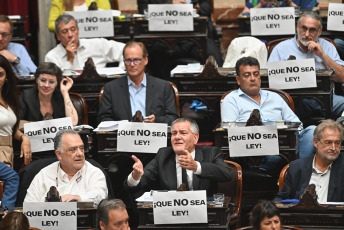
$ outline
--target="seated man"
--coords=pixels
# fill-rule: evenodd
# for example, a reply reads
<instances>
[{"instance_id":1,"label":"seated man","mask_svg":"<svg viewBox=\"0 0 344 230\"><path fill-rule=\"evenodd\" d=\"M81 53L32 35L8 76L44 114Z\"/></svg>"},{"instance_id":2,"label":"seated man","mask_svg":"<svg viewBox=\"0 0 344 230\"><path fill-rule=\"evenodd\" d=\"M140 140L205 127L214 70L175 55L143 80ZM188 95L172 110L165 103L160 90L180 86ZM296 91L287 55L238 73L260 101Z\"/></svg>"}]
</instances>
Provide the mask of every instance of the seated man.
<instances>
[{"instance_id":1,"label":"seated man","mask_svg":"<svg viewBox=\"0 0 344 230\"><path fill-rule=\"evenodd\" d=\"M19 177L17 173L12 169L6 165L4 163L0 162L0 180L4 182L3 187L4 185L3 191L3 195L1 200L1 204L2 206L6 206L7 208L14 207L15 207L15 205L19 184Z\"/></svg>"},{"instance_id":2,"label":"seated man","mask_svg":"<svg viewBox=\"0 0 344 230\"><path fill-rule=\"evenodd\" d=\"M79 39L79 30L78 25L73 16L67 14L63 14L56 19L55 26L55 31L57 38L60 42L55 48L48 52L45 58L45 62L52 62L59 66L62 70L66 69L77 70L82 70L86 61L90 57L92 58L96 67L105 67L107 63L118 62L120 67L124 67L122 56L122 51L125 44L111 40L107 40L103 38L83 39Z\"/></svg>"},{"instance_id":3,"label":"seated man","mask_svg":"<svg viewBox=\"0 0 344 230\"><path fill-rule=\"evenodd\" d=\"M8 17L4 15L0 15L0 54L4 56L12 65L15 75L28 75L35 72L37 67L32 61L25 47L21 44L15 43L10 42L12 38L13 32L13 25L11 21Z\"/></svg>"},{"instance_id":4,"label":"seated man","mask_svg":"<svg viewBox=\"0 0 344 230\"><path fill-rule=\"evenodd\" d=\"M221 106L221 112L222 122L234 121L241 122L246 122L254 108L259 110L263 121L270 121L283 120L289 122L301 122L283 99L277 94L273 92L261 89L260 66L257 59L250 57L243 57L236 62L236 79L239 86L239 89L228 94L224 99ZM310 126L300 132L300 142L298 149L299 157L307 156L312 154L314 150L312 145L308 142L312 140L313 131L316 126ZM266 156L263 160L259 169L277 177L284 165L282 165L283 159L279 156Z\"/></svg>"},{"instance_id":5,"label":"seated man","mask_svg":"<svg viewBox=\"0 0 344 230\"><path fill-rule=\"evenodd\" d=\"M297 35L293 39L289 39L282 42L275 46L268 60L270 62L283 61L288 60L291 55L296 57L298 59L315 58L315 65L316 69L333 69L334 71L333 79L338 82L344 82L344 61L341 60L334 45L324 39L319 38L322 31L322 27L321 18L314 12L306 11L299 19L297 23ZM339 95L333 94L333 113L334 117L339 117L344 109L344 97ZM319 102L311 101L305 102L306 98L303 103L304 110L308 109L312 112L304 117L307 118L315 114L314 107L320 107ZM302 121L305 118L300 117Z\"/></svg>"},{"instance_id":6,"label":"seated man","mask_svg":"<svg viewBox=\"0 0 344 230\"><path fill-rule=\"evenodd\" d=\"M178 116L175 101L174 92L170 84L166 81L147 75L144 71L148 61L147 51L143 43L131 41L126 44L123 50L123 55L125 62L127 72L127 76L111 81L105 85L102 99L100 104L99 115L99 121L120 120L131 120L136 111L140 110L146 122L166 123L170 125Z\"/></svg>"},{"instance_id":7,"label":"seated man","mask_svg":"<svg viewBox=\"0 0 344 230\"><path fill-rule=\"evenodd\" d=\"M98 203L103 199L108 197L108 191L105 176L102 171L86 161L85 163L84 149L84 145L78 133L73 130L64 129L58 132L55 138L54 147L56 155L59 161L55 162L40 170L40 172L35 176L28 189L24 202L44 202L48 192L51 186L55 186L59 193L62 202L78 201L87 202L94 202Z\"/></svg>"},{"instance_id":8,"label":"seated man","mask_svg":"<svg viewBox=\"0 0 344 230\"><path fill-rule=\"evenodd\" d=\"M133 170L125 182L125 187L129 192L133 192L135 197L141 196L144 192L152 190L175 190L183 183L188 190L207 190L208 196L216 192L217 186L217 182L225 182L231 180L233 176L231 170L225 163L220 149L204 145L200 146L196 145L199 137L199 128L195 121L185 118L179 118L172 123L172 132L171 141L172 147L160 148L156 156L152 161L148 163L144 169L140 160L134 154L132 157L135 162L133 166Z\"/></svg>"},{"instance_id":9,"label":"seated man","mask_svg":"<svg viewBox=\"0 0 344 230\"><path fill-rule=\"evenodd\" d=\"M344 202L344 177L342 176L344 172L344 156L340 153L341 147L341 143L343 139L343 129L340 124L329 119L322 122L317 126L314 132L314 137L313 144L316 150L315 156L311 156L291 162L286 177L283 188L276 196L274 201L278 202L284 199L299 199L309 184L315 184L315 190L318 197L318 202Z\"/></svg>"},{"instance_id":10,"label":"seated man","mask_svg":"<svg viewBox=\"0 0 344 230\"><path fill-rule=\"evenodd\" d=\"M129 223L129 217L126 209L126 205L124 204L122 200L118 199L103 199L98 206L96 215L97 217L97 222L98 228L95 230L130 230Z\"/></svg>"}]
</instances>

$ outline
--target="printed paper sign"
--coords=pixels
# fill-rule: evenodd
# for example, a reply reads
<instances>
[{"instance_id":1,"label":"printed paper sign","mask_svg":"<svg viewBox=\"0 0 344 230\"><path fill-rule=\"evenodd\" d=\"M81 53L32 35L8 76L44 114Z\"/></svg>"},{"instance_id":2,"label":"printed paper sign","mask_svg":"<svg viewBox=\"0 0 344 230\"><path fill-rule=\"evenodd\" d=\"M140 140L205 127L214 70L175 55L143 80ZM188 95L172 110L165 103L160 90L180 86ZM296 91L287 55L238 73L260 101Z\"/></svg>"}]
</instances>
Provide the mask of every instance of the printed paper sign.
<instances>
[{"instance_id":1,"label":"printed paper sign","mask_svg":"<svg viewBox=\"0 0 344 230\"><path fill-rule=\"evenodd\" d=\"M194 31L193 16L193 4L148 4L148 27L149 31Z\"/></svg>"},{"instance_id":2,"label":"printed paper sign","mask_svg":"<svg viewBox=\"0 0 344 230\"><path fill-rule=\"evenodd\" d=\"M24 214L28 217L30 223L30 227L34 227L40 229L49 230L72 229L77 229L77 202L27 202L23 204L23 210Z\"/></svg>"},{"instance_id":3,"label":"printed paper sign","mask_svg":"<svg viewBox=\"0 0 344 230\"><path fill-rule=\"evenodd\" d=\"M340 31L344 31L344 4L334 3L329 3L328 8L327 28L327 30Z\"/></svg>"},{"instance_id":4,"label":"printed paper sign","mask_svg":"<svg viewBox=\"0 0 344 230\"><path fill-rule=\"evenodd\" d=\"M25 123L24 126L24 133L30 138L31 146L31 151L34 152L46 151L50 150L54 150L54 139L58 131L64 129L73 129L72 120L69 116L64 118L49 120L35 122Z\"/></svg>"},{"instance_id":5,"label":"printed paper sign","mask_svg":"<svg viewBox=\"0 0 344 230\"><path fill-rule=\"evenodd\" d=\"M269 88L283 89L287 89L308 88L317 87L315 65L315 61L312 57L311 59L291 60L276 62L267 62L268 69Z\"/></svg>"},{"instance_id":6,"label":"printed paper sign","mask_svg":"<svg viewBox=\"0 0 344 230\"><path fill-rule=\"evenodd\" d=\"M206 190L200 190L198 191L180 191L158 192L153 192L153 208L154 224L182 224L189 223L208 223L207 214L207 205Z\"/></svg>"},{"instance_id":7,"label":"printed paper sign","mask_svg":"<svg viewBox=\"0 0 344 230\"><path fill-rule=\"evenodd\" d=\"M279 155L278 135L276 126L250 126L248 127L244 127L228 128L228 141L229 145L230 157L258 156L269 155Z\"/></svg>"},{"instance_id":8,"label":"printed paper sign","mask_svg":"<svg viewBox=\"0 0 344 230\"><path fill-rule=\"evenodd\" d=\"M78 24L79 30L79 38L106 37L114 37L114 29L112 11L110 10L97 10L95 11L68 11L64 14L69 14L73 16Z\"/></svg>"},{"instance_id":9,"label":"printed paper sign","mask_svg":"<svg viewBox=\"0 0 344 230\"><path fill-rule=\"evenodd\" d=\"M251 35L286 35L290 34L295 35L295 11L294 7L282 7L280 8L252 8L250 11Z\"/></svg>"},{"instance_id":10,"label":"printed paper sign","mask_svg":"<svg viewBox=\"0 0 344 230\"><path fill-rule=\"evenodd\" d=\"M119 123L117 137L117 151L124 152L133 152L156 153L162 147L167 147L167 124L157 123L145 123L129 122L124 123Z\"/></svg>"}]
</instances>

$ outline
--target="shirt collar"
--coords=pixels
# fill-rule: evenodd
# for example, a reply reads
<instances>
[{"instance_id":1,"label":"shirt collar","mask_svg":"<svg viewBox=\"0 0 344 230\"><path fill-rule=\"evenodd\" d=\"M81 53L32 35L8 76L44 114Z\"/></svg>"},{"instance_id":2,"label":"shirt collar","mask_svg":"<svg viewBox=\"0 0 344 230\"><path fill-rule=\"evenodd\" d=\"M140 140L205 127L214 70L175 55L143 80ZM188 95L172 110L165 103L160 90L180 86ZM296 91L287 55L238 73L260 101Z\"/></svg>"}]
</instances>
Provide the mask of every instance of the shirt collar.
<instances>
[{"instance_id":1,"label":"shirt collar","mask_svg":"<svg viewBox=\"0 0 344 230\"><path fill-rule=\"evenodd\" d=\"M145 72L144 75L143 79L140 84L139 87L141 85L145 87L147 86L147 80ZM135 86L135 83L131 80L129 76L127 76L128 82L128 86Z\"/></svg>"},{"instance_id":2,"label":"shirt collar","mask_svg":"<svg viewBox=\"0 0 344 230\"><path fill-rule=\"evenodd\" d=\"M58 164L58 176L60 179L61 177L63 181L69 181L68 178L68 174L65 173L64 170L63 171L59 162ZM85 165L84 163L83 167L71 178L77 177L75 178L80 178L83 173L83 170L84 172L86 166Z\"/></svg>"},{"instance_id":3,"label":"shirt collar","mask_svg":"<svg viewBox=\"0 0 344 230\"><path fill-rule=\"evenodd\" d=\"M333 162L330 164L324 172L322 172L318 169L316 168L315 163L315 154L314 156L312 165L312 169L314 173L315 172L318 174L325 174L331 170L332 164Z\"/></svg>"}]
</instances>

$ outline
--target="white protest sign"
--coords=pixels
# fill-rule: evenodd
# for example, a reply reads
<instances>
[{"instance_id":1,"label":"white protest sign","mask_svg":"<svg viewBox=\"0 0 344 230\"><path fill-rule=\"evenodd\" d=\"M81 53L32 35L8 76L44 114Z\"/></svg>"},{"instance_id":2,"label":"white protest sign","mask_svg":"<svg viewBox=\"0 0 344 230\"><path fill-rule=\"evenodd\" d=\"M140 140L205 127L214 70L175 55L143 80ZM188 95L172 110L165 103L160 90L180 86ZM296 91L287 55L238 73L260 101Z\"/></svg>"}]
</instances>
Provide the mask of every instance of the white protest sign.
<instances>
[{"instance_id":1,"label":"white protest sign","mask_svg":"<svg viewBox=\"0 0 344 230\"><path fill-rule=\"evenodd\" d=\"M171 224L194 223L208 223L207 214L207 199L205 190L200 190L198 191L180 191L158 192L153 192L153 208L154 224Z\"/></svg>"},{"instance_id":2,"label":"white protest sign","mask_svg":"<svg viewBox=\"0 0 344 230\"><path fill-rule=\"evenodd\" d=\"M31 227L47 230L73 229L77 229L77 202L24 202L23 205L23 210L24 214L28 217Z\"/></svg>"},{"instance_id":3,"label":"white protest sign","mask_svg":"<svg viewBox=\"0 0 344 230\"><path fill-rule=\"evenodd\" d=\"M112 11L110 10L99 10L97 11L68 11L64 13L69 14L73 16L78 24L79 30L79 38L106 37L114 37L114 29Z\"/></svg>"},{"instance_id":4,"label":"white protest sign","mask_svg":"<svg viewBox=\"0 0 344 230\"><path fill-rule=\"evenodd\" d=\"M167 124L157 123L151 123L129 122L124 123L119 123L118 127L117 140L117 151L127 152L156 153L162 147L167 147Z\"/></svg>"},{"instance_id":5,"label":"white protest sign","mask_svg":"<svg viewBox=\"0 0 344 230\"><path fill-rule=\"evenodd\" d=\"M278 135L276 126L247 126L249 127L244 127L228 128L228 139L229 145L230 157L258 156L267 155L279 155Z\"/></svg>"},{"instance_id":6,"label":"white protest sign","mask_svg":"<svg viewBox=\"0 0 344 230\"><path fill-rule=\"evenodd\" d=\"M193 4L148 4L148 27L149 31L194 31L193 16Z\"/></svg>"},{"instance_id":7,"label":"white protest sign","mask_svg":"<svg viewBox=\"0 0 344 230\"><path fill-rule=\"evenodd\" d=\"M329 3L328 8L327 28L327 30L340 31L344 31L344 4L334 3Z\"/></svg>"},{"instance_id":8,"label":"white protest sign","mask_svg":"<svg viewBox=\"0 0 344 230\"><path fill-rule=\"evenodd\" d=\"M64 118L56 119L40 121L36 122L24 123L24 133L30 138L31 146L31 151L36 152L45 151L54 149L54 139L56 134L59 130L66 129L73 129L72 121L70 117L66 117Z\"/></svg>"},{"instance_id":9,"label":"white protest sign","mask_svg":"<svg viewBox=\"0 0 344 230\"><path fill-rule=\"evenodd\" d=\"M251 8L250 13L251 35L280 35L295 34L295 11L294 7L283 7L279 8Z\"/></svg>"},{"instance_id":10,"label":"white protest sign","mask_svg":"<svg viewBox=\"0 0 344 230\"><path fill-rule=\"evenodd\" d=\"M311 59L291 60L275 62L267 62L268 67L268 71L269 87L279 89L287 89L308 88L317 87L316 76L315 62L314 58L309 58Z\"/></svg>"}]
</instances>

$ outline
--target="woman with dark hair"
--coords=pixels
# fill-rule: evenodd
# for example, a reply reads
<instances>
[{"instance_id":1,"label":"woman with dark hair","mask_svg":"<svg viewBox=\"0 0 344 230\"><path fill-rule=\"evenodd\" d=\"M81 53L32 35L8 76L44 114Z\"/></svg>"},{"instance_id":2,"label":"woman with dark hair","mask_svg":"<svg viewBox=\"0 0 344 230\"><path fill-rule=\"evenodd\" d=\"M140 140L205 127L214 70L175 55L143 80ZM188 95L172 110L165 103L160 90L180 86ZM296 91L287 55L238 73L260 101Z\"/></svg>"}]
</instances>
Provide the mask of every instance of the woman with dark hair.
<instances>
[{"instance_id":1,"label":"woman with dark hair","mask_svg":"<svg viewBox=\"0 0 344 230\"><path fill-rule=\"evenodd\" d=\"M0 230L29 230L30 228L29 221L27 217L22 213L20 212L16 212L12 211L5 215L0 223Z\"/></svg>"},{"instance_id":2,"label":"woman with dark hair","mask_svg":"<svg viewBox=\"0 0 344 230\"><path fill-rule=\"evenodd\" d=\"M16 78L11 65L8 61L4 56L0 55L0 161L13 168L13 157L12 136L17 140L21 141L21 152L20 157L24 157L24 163L26 164L30 163L31 159L31 152L30 139L26 136L18 129L19 119L19 111L20 107L19 102L19 94L18 89L16 83Z\"/></svg>"},{"instance_id":3,"label":"woman with dark hair","mask_svg":"<svg viewBox=\"0 0 344 230\"><path fill-rule=\"evenodd\" d=\"M56 64L49 62L44 62L38 66L35 75L35 83L34 88L24 90L21 95L20 102L21 102L20 119L28 121L40 121L46 118L55 118L71 117L74 126L78 124L78 115L70 98L69 91L73 84L73 80L69 77L63 78L61 69Z\"/></svg>"},{"instance_id":4,"label":"woman with dark hair","mask_svg":"<svg viewBox=\"0 0 344 230\"><path fill-rule=\"evenodd\" d=\"M253 227L254 230L281 230L281 226L280 213L278 209L272 201L262 200L255 205L252 211L251 216L251 223Z\"/></svg>"}]
</instances>

